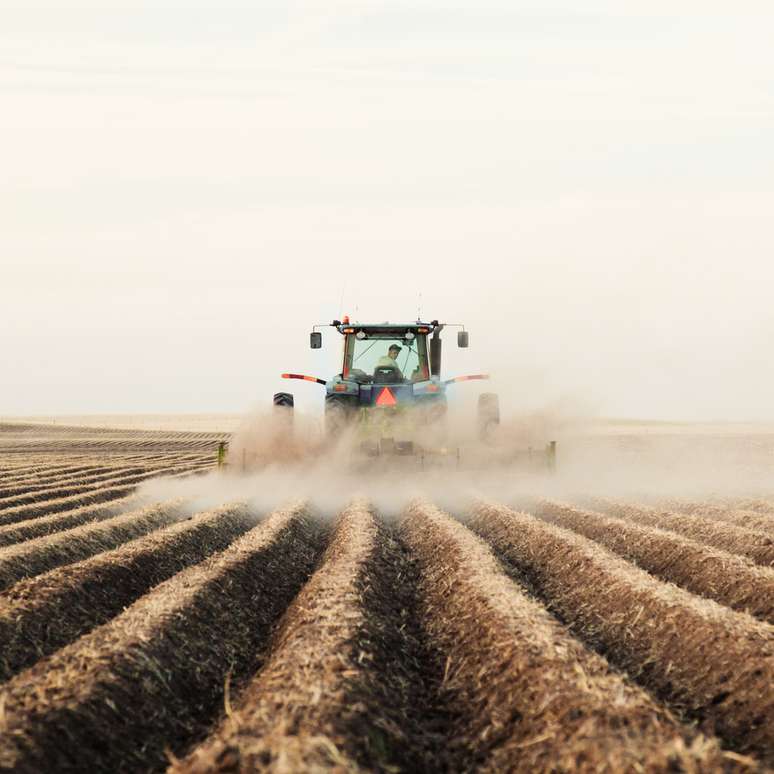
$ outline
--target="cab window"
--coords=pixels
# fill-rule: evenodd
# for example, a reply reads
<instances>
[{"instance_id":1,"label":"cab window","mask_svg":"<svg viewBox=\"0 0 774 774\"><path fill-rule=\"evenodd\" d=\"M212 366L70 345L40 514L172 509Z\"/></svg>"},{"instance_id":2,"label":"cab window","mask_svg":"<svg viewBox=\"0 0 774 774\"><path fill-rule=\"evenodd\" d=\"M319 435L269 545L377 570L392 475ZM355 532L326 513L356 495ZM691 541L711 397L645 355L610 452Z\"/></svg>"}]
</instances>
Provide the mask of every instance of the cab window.
<instances>
[{"instance_id":1,"label":"cab window","mask_svg":"<svg viewBox=\"0 0 774 774\"><path fill-rule=\"evenodd\" d=\"M383 374L388 370L398 368L399 378L406 381L419 381L429 378L426 354L426 343L424 338L407 339L380 337L358 339L349 333L345 353L345 368L351 377L359 381L371 381L380 369ZM391 357L390 347L396 355Z\"/></svg>"}]
</instances>

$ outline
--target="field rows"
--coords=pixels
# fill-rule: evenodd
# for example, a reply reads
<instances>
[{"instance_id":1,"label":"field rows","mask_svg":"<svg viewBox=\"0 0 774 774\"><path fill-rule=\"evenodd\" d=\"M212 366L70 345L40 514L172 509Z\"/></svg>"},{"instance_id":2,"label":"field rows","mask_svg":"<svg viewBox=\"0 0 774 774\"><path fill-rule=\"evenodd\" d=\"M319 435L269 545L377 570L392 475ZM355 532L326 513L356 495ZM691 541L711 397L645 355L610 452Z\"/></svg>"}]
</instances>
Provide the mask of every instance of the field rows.
<instances>
[{"instance_id":1,"label":"field rows","mask_svg":"<svg viewBox=\"0 0 774 774\"><path fill-rule=\"evenodd\" d=\"M709 546L746 557L763 566L774 567L774 538L762 530L738 525L707 516L656 509L627 502L595 497L586 499L586 504L598 512L628 520L636 524L647 525L675 532Z\"/></svg>"},{"instance_id":2,"label":"field rows","mask_svg":"<svg viewBox=\"0 0 774 774\"><path fill-rule=\"evenodd\" d=\"M721 522L725 522L753 530L757 530L774 536L774 505L768 510L769 504L763 501L756 501L759 507L750 509L747 505L756 504L742 501L741 506L737 504L715 505L715 504L672 499L674 500L665 500L658 503L661 508L687 514L709 517Z\"/></svg>"},{"instance_id":3,"label":"field rows","mask_svg":"<svg viewBox=\"0 0 774 774\"><path fill-rule=\"evenodd\" d=\"M0 768L30 772L65 770L280 771L754 771L774 764L774 572L767 512L758 501L726 504L644 503L585 497L569 502L533 497L510 504L483 502L453 514L419 500L391 519L363 500L325 514L300 501L265 513L236 500L202 512L187 498L152 502L139 498L136 487L152 475L185 476L207 473L215 456L200 452L195 437L184 451L69 457L65 451L3 461L0 496Z\"/></svg>"},{"instance_id":4,"label":"field rows","mask_svg":"<svg viewBox=\"0 0 774 774\"><path fill-rule=\"evenodd\" d=\"M41 457L39 461L30 465L21 465L5 471L2 476L3 486L21 483L27 483L31 485L40 484L69 477L77 473L96 470L103 471L115 470L120 465L141 460L152 460L165 455L150 456L142 453L128 455L110 455L112 464L108 464L104 457L96 458L91 454L84 455L80 458L70 455L65 456L66 460L56 461L60 455L47 454Z\"/></svg>"},{"instance_id":5,"label":"field rows","mask_svg":"<svg viewBox=\"0 0 774 774\"><path fill-rule=\"evenodd\" d=\"M115 465L84 465L73 468L56 469L49 474L39 471L32 474L26 473L15 477L3 476L3 484L0 488L0 499L26 493L38 492L42 490L72 483L84 484L98 482L125 472L143 472L157 469L160 464L176 463L180 464L206 461L211 463L212 455L193 452L185 454L142 455L121 458Z\"/></svg>"},{"instance_id":6,"label":"field rows","mask_svg":"<svg viewBox=\"0 0 774 774\"><path fill-rule=\"evenodd\" d=\"M0 423L0 478L16 474L33 473L44 470L50 463L52 472L57 465L65 468L69 465L76 466L79 460L94 461L95 457L159 454L195 452L214 454L219 444L227 439L226 435L219 433L195 432L161 432L149 430L116 430L101 428L54 426L43 426L34 424Z\"/></svg>"}]
</instances>

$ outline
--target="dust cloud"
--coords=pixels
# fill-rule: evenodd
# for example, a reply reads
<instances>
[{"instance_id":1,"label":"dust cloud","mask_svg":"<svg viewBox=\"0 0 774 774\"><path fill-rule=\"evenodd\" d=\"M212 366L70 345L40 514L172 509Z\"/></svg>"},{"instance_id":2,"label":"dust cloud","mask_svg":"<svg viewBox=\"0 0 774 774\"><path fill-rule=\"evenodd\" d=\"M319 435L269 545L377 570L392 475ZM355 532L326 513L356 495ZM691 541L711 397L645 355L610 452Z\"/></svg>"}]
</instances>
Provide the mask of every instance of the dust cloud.
<instances>
[{"instance_id":1,"label":"dust cloud","mask_svg":"<svg viewBox=\"0 0 774 774\"><path fill-rule=\"evenodd\" d=\"M564 400L533 412L511 413L484 442L478 436L474 419L451 400L448 423L435 435L422 431L422 449L413 455L365 453L355 429L343 433L334 444L325 437L322 417L297 411L292 415L281 409L255 412L246 417L230 440L226 466L213 473L174 480L157 479L144 483L138 494L145 499L185 498L197 509L212 508L227 502L246 501L259 513L299 499L308 500L319 513L334 514L354 498L366 498L385 515L397 515L416 498L426 498L454 513L464 512L478 498L516 504L523 496L570 497L590 495L654 499L659 497L716 498L772 495L774 491L774 429L766 426L710 425L602 421L584 413L579 404ZM546 446L553 440L557 445L555 471L549 468Z\"/></svg>"}]
</instances>

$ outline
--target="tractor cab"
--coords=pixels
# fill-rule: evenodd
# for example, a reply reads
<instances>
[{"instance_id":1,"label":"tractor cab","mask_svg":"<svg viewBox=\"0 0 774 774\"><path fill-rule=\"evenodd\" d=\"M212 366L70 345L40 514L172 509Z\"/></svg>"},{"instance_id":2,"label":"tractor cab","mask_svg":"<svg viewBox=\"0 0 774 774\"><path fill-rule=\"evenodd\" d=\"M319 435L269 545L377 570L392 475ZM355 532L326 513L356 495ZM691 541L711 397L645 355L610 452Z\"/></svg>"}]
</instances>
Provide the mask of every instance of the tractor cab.
<instances>
[{"instance_id":1,"label":"tractor cab","mask_svg":"<svg viewBox=\"0 0 774 774\"><path fill-rule=\"evenodd\" d=\"M344 337L342 379L354 381L359 384L400 384L424 382L430 380L430 363L427 337L435 327L431 324L389 325L356 325L342 324L338 330Z\"/></svg>"},{"instance_id":2,"label":"tractor cab","mask_svg":"<svg viewBox=\"0 0 774 774\"><path fill-rule=\"evenodd\" d=\"M355 329L348 327L343 330L344 340L342 378L353 380L360 384L388 384L415 383L430 380L430 370L427 337L429 326L412 326L407 328L390 326L365 326Z\"/></svg>"},{"instance_id":3,"label":"tractor cab","mask_svg":"<svg viewBox=\"0 0 774 774\"><path fill-rule=\"evenodd\" d=\"M342 370L326 383L325 415L327 428L334 434L358 415L366 422L389 422L400 424L401 416L411 409L411 423L422 425L440 418L446 410L445 383L441 379L441 332L445 326L437 321L401 323L353 323L346 318L331 324L343 338ZM310 340L311 347L317 349L322 344L320 331L314 330ZM463 329L458 336L458 346L467 347L467 333Z\"/></svg>"},{"instance_id":4,"label":"tractor cab","mask_svg":"<svg viewBox=\"0 0 774 774\"><path fill-rule=\"evenodd\" d=\"M441 340L439 335L444 326L436 321L427 323L419 321L401 324L382 323L374 324L351 323L345 318L344 322L334 321L333 325L343 337L342 371L326 384L327 402L344 403L349 407L400 407L414 404L425 399L444 400L445 383L441 381ZM467 346L467 333L465 333L460 346ZM312 347L315 342L313 332Z\"/></svg>"}]
</instances>

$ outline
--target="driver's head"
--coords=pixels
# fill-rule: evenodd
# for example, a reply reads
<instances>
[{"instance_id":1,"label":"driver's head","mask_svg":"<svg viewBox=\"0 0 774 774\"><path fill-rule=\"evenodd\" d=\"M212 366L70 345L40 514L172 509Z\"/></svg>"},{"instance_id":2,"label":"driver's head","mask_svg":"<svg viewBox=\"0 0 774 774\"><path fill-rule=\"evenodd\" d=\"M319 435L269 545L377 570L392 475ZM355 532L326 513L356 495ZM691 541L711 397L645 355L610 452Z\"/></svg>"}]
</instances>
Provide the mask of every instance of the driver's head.
<instances>
[{"instance_id":1,"label":"driver's head","mask_svg":"<svg viewBox=\"0 0 774 774\"><path fill-rule=\"evenodd\" d=\"M389 357L396 360L401 350L401 346L394 344L389 347L388 351Z\"/></svg>"}]
</instances>

